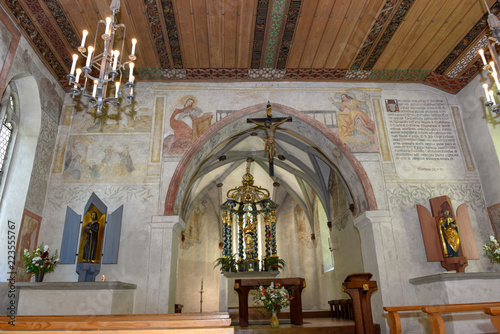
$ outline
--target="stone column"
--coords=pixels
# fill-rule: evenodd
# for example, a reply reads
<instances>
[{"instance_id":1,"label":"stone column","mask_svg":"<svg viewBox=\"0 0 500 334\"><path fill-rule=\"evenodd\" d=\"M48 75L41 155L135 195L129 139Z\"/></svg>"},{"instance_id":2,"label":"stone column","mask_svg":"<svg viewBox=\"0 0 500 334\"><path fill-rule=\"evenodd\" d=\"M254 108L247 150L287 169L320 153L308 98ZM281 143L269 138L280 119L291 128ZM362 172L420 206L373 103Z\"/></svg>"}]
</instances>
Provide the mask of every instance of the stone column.
<instances>
[{"instance_id":1,"label":"stone column","mask_svg":"<svg viewBox=\"0 0 500 334\"><path fill-rule=\"evenodd\" d=\"M174 313L175 309L176 281L177 273L178 251L178 247L180 235L185 227L184 221L178 216L153 216L150 225L150 236L147 281L146 313L154 314L167 313Z\"/></svg>"},{"instance_id":2,"label":"stone column","mask_svg":"<svg viewBox=\"0 0 500 334\"><path fill-rule=\"evenodd\" d=\"M367 211L354 219L354 225L358 229L360 234L364 272L373 274L372 280L377 280L379 291L373 294L372 299L372 307L374 322L380 324L382 328L387 325L383 315L383 306L388 305L404 305L402 297L403 293L400 281L400 272L397 259L397 251L393 233L391 217L389 211L383 210L376 211Z\"/></svg>"}]
</instances>

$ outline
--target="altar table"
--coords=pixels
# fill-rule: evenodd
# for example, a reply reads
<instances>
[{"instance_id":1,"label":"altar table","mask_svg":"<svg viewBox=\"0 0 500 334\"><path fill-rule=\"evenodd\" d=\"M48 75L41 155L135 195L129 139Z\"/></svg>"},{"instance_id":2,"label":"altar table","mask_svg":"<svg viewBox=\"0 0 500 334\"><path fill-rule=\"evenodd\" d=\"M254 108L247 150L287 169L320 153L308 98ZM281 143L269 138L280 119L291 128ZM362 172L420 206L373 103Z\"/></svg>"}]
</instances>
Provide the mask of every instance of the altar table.
<instances>
[{"instance_id":1,"label":"altar table","mask_svg":"<svg viewBox=\"0 0 500 334\"><path fill-rule=\"evenodd\" d=\"M271 279L239 279L235 280L235 285L234 290L238 293L239 299L239 327L248 327L248 299L249 291L253 289L258 289L261 285L265 287L269 286L272 282L275 284L279 283L286 288L292 291L293 298L290 304L290 319L292 324L297 325L302 325L303 321L301 299L301 292L306 285L304 278L288 278L278 279L275 278Z\"/></svg>"}]
</instances>

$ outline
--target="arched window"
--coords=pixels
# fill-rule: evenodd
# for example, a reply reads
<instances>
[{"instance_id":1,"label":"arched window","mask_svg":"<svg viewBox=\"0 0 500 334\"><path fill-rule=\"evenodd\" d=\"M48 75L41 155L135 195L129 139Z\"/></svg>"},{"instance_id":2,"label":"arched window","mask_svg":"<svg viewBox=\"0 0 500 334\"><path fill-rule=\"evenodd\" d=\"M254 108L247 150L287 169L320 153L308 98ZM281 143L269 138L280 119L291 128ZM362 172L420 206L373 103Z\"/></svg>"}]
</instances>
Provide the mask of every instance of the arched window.
<instances>
[{"instance_id":1,"label":"arched window","mask_svg":"<svg viewBox=\"0 0 500 334\"><path fill-rule=\"evenodd\" d=\"M0 194L1 194L8 169L14 145L16 135L16 131L19 121L17 95L9 84L5 91L0 104L0 117L1 121L0 136Z\"/></svg>"}]
</instances>

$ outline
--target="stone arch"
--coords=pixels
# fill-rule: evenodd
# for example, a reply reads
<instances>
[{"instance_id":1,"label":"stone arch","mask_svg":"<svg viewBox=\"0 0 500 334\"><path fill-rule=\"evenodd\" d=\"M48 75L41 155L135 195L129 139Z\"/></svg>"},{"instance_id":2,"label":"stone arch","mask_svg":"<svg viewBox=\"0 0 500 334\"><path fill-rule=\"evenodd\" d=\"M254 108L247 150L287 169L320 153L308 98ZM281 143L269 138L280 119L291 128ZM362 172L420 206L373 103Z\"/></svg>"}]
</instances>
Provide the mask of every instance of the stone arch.
<instances>
[{"instance_id":1,"label":"stone arch","mask_svg":"<svg viewBox=\"0 0 500 334\"><path fill-rule=\"evenodd\" d=\"M15 223L16 235L18 234L20 225L22 218L29 186L37 144L41 126L42 111L38 86L34 77L30 75L20 74L12 78L8 84L15 85L19 99L19 120L17 137L15 141L8 172L5 181L5 185L0 203L0 221L5 222L0 229L0 247L7 250L7 221L11 221ZM3 261L0 265L0 279L9 271L7 267L7 262Z\"/></svg>"},{"instance_id":2,"label":"stone arch","mask_svg":"<svg viewBox=\"0 0 500 334\"><path fill-rule=\"evenodd\" d=\"M180 214L179 208L186 191L182 185L183 182L187 183L187 181L197 168L198 164L205 159L210 146L212 147L238 133L247 130L250 125L246 125L246 118L253 114L265 110L267 104L256 104L242 109L224 118L213 125L194 142L185 153L181 159L171 179L165 200L164 215L168 216ZM345 144L341 142L339 138L323 124L304 114L290 107L281 104L273 103L273 112L277 112L287 116L292 116L294 120L294 124L296 131L300 131L299 127L304 127L314 132L321 137L325 145L338 149L346 163L343 163L340 172L347 167L352 171L349 184L358 184L363 197L366 204L362 211L377 210L377 204L371 184L365 170L361 164L353 155Z\"/></svg>"}]
</instances>

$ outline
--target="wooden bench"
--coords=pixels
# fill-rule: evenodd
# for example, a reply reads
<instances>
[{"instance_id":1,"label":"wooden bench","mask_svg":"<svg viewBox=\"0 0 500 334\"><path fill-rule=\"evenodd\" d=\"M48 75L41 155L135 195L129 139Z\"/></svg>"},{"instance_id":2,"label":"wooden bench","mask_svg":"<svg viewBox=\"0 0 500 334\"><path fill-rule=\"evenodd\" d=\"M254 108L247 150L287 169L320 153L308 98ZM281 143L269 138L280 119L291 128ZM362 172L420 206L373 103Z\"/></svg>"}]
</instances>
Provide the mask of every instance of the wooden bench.
<instances>
[{"instance_id":1,"label":"wooden bench","mask_svg":"<svg viewBox=\"0 0 500 334\"><path fill-rule=\"evenodd\" d=\"M397 334L402 333L401 328L401 322L399 312L421 312L426 313L432 327L432 333L437 334L446 333L445 326L441 313L464 312L482 311L492 316L491 320L495 328L499 329L500 323L500 302L493 302L491 303L480 303L458 304L436 305L419 305L411 306L389 307L384 307L384 310L388 312L388 321L391 334ZM489 310L493 313L488 313Z\"/></svg>"},{"instance_id":2,"label":"wooden bench","mask_svg":"<svg viewBox=\"0 0 500 334\"><path fill-rule=\"evenodd\" d=\"M16 316L14 322L15 326L9 325L10 317L6 316L0 317L0 331L16 333L32 333L42 331L62 333L69 333L76 330L80 333L116 333L116 330L120 330L120 333L148 333L153 334L166 332L173 333L221 333L225 334L234 333L234 328L230 327L231 321L228 313L177 313L175 314L156 314L120 315L80 315L42 316Z\"/></svg>"},{"instance_id":3,"label":"wooden bench","mask_svg":"<svg viewBox=\"0 0 500 334\"><path fill-rule=\"evenodd\" d=\"M337 300L332 300L328 301L329 305L330 305L331 315L334 318L344 319L348 320L352 320L354 319L353 310L353 304L352 299L341 299Z\"/></svg>"}]
</instances>

